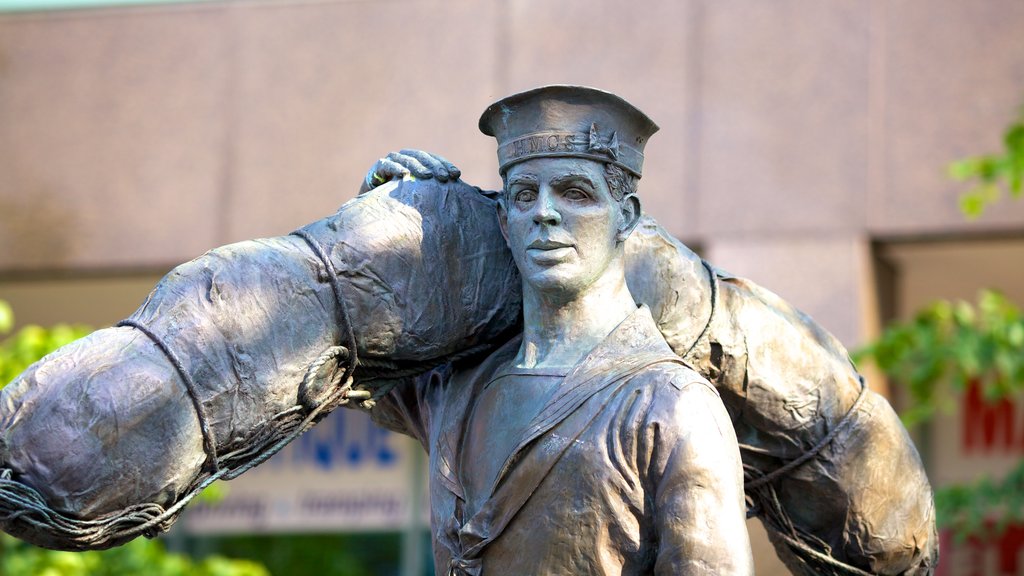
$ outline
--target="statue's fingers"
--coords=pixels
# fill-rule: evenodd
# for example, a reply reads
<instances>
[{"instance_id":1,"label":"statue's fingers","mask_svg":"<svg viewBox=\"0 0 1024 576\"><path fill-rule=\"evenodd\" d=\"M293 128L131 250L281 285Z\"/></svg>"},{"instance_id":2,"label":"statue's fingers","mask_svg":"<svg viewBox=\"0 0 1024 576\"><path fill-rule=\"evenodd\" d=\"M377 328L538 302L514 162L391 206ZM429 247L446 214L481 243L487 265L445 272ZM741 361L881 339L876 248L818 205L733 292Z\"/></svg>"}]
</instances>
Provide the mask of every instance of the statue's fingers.
<instances>
[{"instance_id":1,"label":"statue's fingers","mask_svg":"<svg viewBox=\"0 0 1024 576\"><path fill-rule=\"evenodd\" d=\"M443 163L438 160L436 156L430 154L420 150L412 149L403 149L399 153L414 158L429 170L438 181L443 182L447 182L450 178L448 169Z\"/></svg>"},{"instance_id":2,"label":"statue's fingers","mask_svg":"<svg viewBox=\"0 0 1024 576\"><path fill-rule=\"evenodd\" d=\"M409 172L396 163L385 158L381 158L374 164L366 174L360 187L358 194L362 195L387 182L393 179L402 177Z\"/></svg>"},{"instance_id":3,"label":"statue's fingers","mask_svg":"<svg viewBox=\"0 0 1024 576\"><path fill-rule=\"evenodd\" d=\"M439 155L435 154L432 157L444 165L448 172L450 180L456 180L461 177L461 170L445 158Z\"/></svg>"},{"instance_id":4,"label":"statue's fingers","mask_svg":"<svg viewBox=\"0 0 1024 576\"><path fill-rule=\"evenodd\" d=\"M421 179L430 179L434 174L415 157L396 152L392 152L387 155L386 159L395 163L405 168L407 173L411 173L415 177Z\"/></svg>"},{"instance_id":5,"label":"statue's fingers","mask_svg":"<svg viewBox=\"0 0 1024 576\"><path fill-rule=\"evenodd\" d=\"M401 179L411 172L401 164L387 157L379 159L368 177L368 183L375 187L392 180Z\"/></svg>"}]
</instances>

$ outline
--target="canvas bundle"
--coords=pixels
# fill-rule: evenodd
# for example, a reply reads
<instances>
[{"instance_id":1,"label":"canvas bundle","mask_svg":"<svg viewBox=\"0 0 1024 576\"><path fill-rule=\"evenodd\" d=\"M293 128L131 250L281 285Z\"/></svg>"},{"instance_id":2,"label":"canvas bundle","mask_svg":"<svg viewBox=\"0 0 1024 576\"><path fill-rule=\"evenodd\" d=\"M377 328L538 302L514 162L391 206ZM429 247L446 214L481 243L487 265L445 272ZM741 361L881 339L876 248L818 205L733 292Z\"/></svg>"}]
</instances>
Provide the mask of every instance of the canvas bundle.
<instances>
[{"instance_id":1,"label":"canvas bundle","mask_svg":"<svg viewBox=\"0 0 1024 576\"><path fill-rule=\"evenodd\" d=\"M206 445L188 387L165 351L137 327L110 328L64 348L33 366L0 396L0 469L7 469L8 480L0 478L0 527L43 546L74 549L107 547L168 526L185 501L227 465L226 478L258 461L339 403L347 363L355 358L355 385L378 389L449 359L501 344L516 330L521 306L517 273L499 232L492 200L472 187L429 180L386 185L345 205L337 214L304 228L305 235L246 242L218 249L171 272L132 318L166 345L194 382L209 429ZM841 345L808 318L756 285L716 272L646 217L627 243L627 277L633 296L649 306L670 346L717 386L735 424L747 473L748 497L788 566L801 574L921 574L929 572L937 550L931 494L915 449L886 401L863 388ZM95 522L116 526L97 534Z\"/></svg>"},{"instance_id":2,"label":"canvas bundle","mask_svg":"<svg viewBox=\"0 0 1024 576\"><path fill-rule=\"evenodd\" d=\"M731 417L740 443L749 505L765 526L779 556L794 573L809 576L928 574L936 567L938 546L931 489L915 447L887 401L865 388L843 346L813 320L767 290L702 263L701 259L647 218L627 243L627 276L632 294L648 305L672 349L716 386Z\"/></svg>"},{"instance_id":3,"label":"canvas bundle","mask_svg":"<svg viewBox=\"0 0 1024 576\"><path fill-rule=\"evenodd\" d=\"M381 374L430 368L456 353L506 338L518 321L518 276L493 221L494 202L466 185L418 187L407 182L382 188L346 204L334 215L303 228L298 235L243 242L216 249L170 272L129 320L131 325L102 329L38 361L0 393L0 528L43 547L75 550L105 548L168 528L187 500L215 478L231 478L259 462L339 404L349 356L346 333L355 336L358 351L355 375L367 384Z\"/></svg>"}]
</instances>

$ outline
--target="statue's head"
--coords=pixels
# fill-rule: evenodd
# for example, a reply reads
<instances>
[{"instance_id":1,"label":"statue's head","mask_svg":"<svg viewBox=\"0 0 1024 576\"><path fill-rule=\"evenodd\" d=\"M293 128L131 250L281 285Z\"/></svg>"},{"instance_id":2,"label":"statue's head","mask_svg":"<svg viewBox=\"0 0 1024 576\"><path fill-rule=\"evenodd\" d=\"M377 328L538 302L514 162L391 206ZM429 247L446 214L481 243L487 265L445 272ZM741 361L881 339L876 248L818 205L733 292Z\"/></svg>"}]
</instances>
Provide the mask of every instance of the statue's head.
<instances>
[{"instance_id":1,"label":"statue's head","mask_svg":"<svg viewBox=\"0 0 1024 576\"><path fill-rule=\"evenodd\" d=\"M644 144L658 128L645 114L615 95L590 88L567 86L547 86L511 96L491 105L480 118L481 131L498 139L499 169L504 182L504 192L499 202L499 223L525 282L542 291L576 294L596 282L623 254L623 244L638 222L641 211L636 191L642 168Z\"/></svg>"}]
</instances>

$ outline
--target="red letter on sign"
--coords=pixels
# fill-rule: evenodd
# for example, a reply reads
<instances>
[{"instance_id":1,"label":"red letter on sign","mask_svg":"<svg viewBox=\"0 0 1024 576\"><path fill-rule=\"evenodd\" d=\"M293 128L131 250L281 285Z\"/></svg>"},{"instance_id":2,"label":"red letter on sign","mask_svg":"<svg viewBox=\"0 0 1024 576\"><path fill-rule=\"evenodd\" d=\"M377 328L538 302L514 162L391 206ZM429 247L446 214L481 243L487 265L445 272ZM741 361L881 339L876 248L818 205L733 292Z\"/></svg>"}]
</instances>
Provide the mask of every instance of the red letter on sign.
<instances>
[{"instance_id":1,"label":"red letter on sign","mask_svg":"<svg viewBox=\"0 0 1024 576\"><path fill-rule=\"evenodd\" d=\"M1011 452L1018 447L1014 446L1015 406L1010 400L1004 398L996 402L988 402L983 398L980 385L975 381L971 381L968 387L963 414L963 445L965 452L969 453L975 449L989 450L995 447Z\"/></svg>"}]
</instances>

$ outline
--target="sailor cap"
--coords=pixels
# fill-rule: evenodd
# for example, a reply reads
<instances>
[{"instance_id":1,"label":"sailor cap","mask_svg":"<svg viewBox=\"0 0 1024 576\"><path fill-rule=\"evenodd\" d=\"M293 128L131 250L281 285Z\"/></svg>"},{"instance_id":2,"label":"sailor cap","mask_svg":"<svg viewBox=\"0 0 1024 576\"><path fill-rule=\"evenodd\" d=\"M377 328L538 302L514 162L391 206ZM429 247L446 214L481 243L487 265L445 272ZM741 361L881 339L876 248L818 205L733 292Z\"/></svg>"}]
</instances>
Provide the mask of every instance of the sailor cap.
<instances>
[{"instance_id":1,"label":"sailor cap","mask_svg":"<svg viewBox=\"0 0 1024 576\"><path fill-rule=\"evenodd\" d=\"M589 87L564 85L548 85L509 96L490 105L479 119L479 128L486 135L496 137L498 144L499 171L503 176L511 165L531 158L560 157L577 157L616 165L639 178L642 172L644 147L648 139L660 128L640 110L614 94Z\"/></svg>"}]
</instances>

